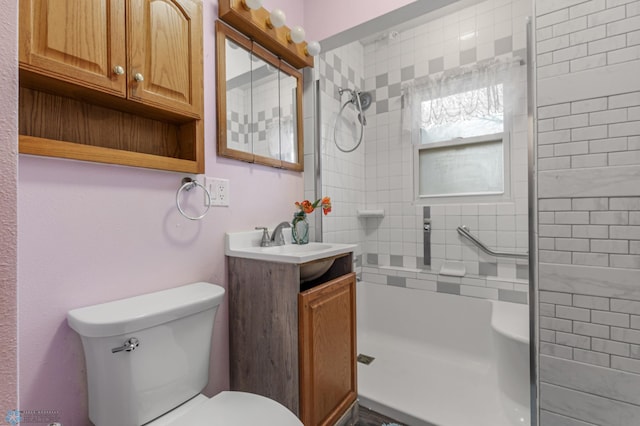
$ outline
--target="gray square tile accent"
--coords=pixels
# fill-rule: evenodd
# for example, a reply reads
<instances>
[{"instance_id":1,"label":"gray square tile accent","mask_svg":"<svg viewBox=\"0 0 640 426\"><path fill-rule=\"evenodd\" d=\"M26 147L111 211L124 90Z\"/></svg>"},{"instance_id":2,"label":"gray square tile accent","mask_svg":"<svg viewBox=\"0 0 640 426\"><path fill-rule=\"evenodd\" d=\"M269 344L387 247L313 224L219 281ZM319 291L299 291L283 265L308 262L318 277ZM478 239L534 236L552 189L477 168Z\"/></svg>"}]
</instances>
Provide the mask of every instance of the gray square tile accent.
<instances>
[{"instance_id":1,"label":"gray square tile accent","mask_svg":"<svg viewBox=\"0 0 640 426\"><path fill-rule=\"evenodd\" d=\"M527 304L527 293L512 290L508 290L498 289L498 296L500 301L510 302L514 303Z\"/></svg>"},{"instance_id":2,"label":"gray square tile accent","mask_svg":"<svg viewBox=\"0 0 640 426\"><path fill-rule=\"evenodd\" d=\"M490 263L480 262L479 265L479 275L484 276L497 276L497 264L495 263Z\"/></svg>"},{"instance_id":3,"label":"gray square tile accent","mask_svg":"<svg viewBox=\"0 0 640 426\"><path fill-rule=\"evenodd\" d=\"M341 73L342 65L342 61L340 57L336 55L335 57L334 55L334 69Z\"/></svg>"},{"instance_id":4,"label":"gray square tile accent","mask_svg":"<svg viewBox=\"0 0 640 426\"><path fill-rule=\"evenodd\" d=\"M349 66L347 76L349 81L354 81L355 79L355 71L350 67Z\"/></svg>"},{"instance_id":5,"label":"gray square tile accent","mask_svg":"<svg viewBox=\"0 0 640 426\"><path fill-rule=\"evenodd\" d=\"M388 94L389 98L393 97L397 97L401 96L401 83L397 83L388 86Z\"/></svg>"},{"instance_id":6,"label":"gray square tile accent","mask_svg":"<svg viewBox=\"0 0 640 426\"><path fill-rule=\"evenodd\" d=\"M376 102L376 112L377 114L381 113L385 113L388 112L388 100L382 100Z\"/></svg>"},{"instance_id":7,"label":"gray square tile accent","mask_svg":"<svg viewBox=\"0 0 640 426\"><path fill-rule=\"evenodd\" d=\"M367 264L370 265L378 265L378 254L371 253L367 253Z\"/></svg>"},{"instance_id":8,"label":"gray square tile accent","mask_svg":"<svg viewBox=\"0 0 640 426\"><path fill-rule=\"evenodd\" d=\"M392 286L401 287L405 287L406 289L406 279L405 277L393 276L387 276L387 285Z\"/></svg>"},{"instance_id":9,"label":"gray square tile accent","mask_svg":"<svg viewBox=\"0 0 640 426\"><path fill-rule=\"evenodd\" d=\"M456 295L460 295L460 284L448 283L438 281L437 284L437 292L452 294Z\"/></svg>"},{"instance_id":10,"label":"gray square tile accent","mask_svg":"<svg viewBox=\"0 0 640 426\"><path fill-rule=\"evenodd\" d=\"M384 87L388 85L388 75L389 74L386 73L376 76L376 88L379 88Z\"/></svg>"},{"instance_id":11,"label":"gray square tile accent","mask_svg":"<svg viewBox=\"0 0 640 426\"><path fill-rule=\"evenodd\" d=\"M444 71L444 57L439 57L428 61L430 62L429 63L429 73L431 74Z\"/></svg>"},{"instance_id":12,"label":"gray square tile accent","mask_svg":"<svg viewBox=\"0 0 640 426\"><path fill-rule=\"evenodd\" d=\"M510 53L513 49L513 47L512 36L508 36L494 41L495 55L501 55L506 53Z\"/></svg>"},{"instance_id":13,"label":"gray square tile accent","mask_svg":"<svg viewBox=\"0 0 640 426\"><path fill-rule=\"evenodd\" d=\"M362 255L360 254L355 257L355 262L354 262L356 267L358 267L362 266Z\"/></svg>"},{"instance_id":14,"label":"gray square tile accent","mask_svg":"<svg viewBox=\"0 0 640 426\"><path fill-rule=\"evenodd\" d=\"M460 52L460 65L464 65L476 62L477 60L477 56L476 49L474 46L474 48L466 50Z\"/></svg>"},{"instance_id":15,"label":"gray square tile accent","mask_svg":"<svg viewBox=\"0 0 640 426\"><path fill-rule=\"evenodd\" d=\"M403 256L399 255L390 255L390 266L402 267L404 266L403 261Z\"/></svg>"},{"instance_id":16,"label":"gray square tile accent","mask_svg":"<svg viewBox=\"0 0 640 426\"><path fill-rule=\"evenodd\" d=\"M524 279L528 280L529 278L529 266L527 265L518 265L520 264L516 265L516 278L519 279Z\"/></svg>"},{"instance_id":17,"label":"gray square tile accent","mask_svg":"<svg viewBox=\"0 0 640 426\"><path fill-rule=\"evenodd\" d=\"M408 66L401 69L401 81L407 81L411 80L415 78L415 70L413 65L409 66Z\"/></svg>"},{"instance_id":18,"label":"gray square tile accent","mask_svg":"<svg viewBox=\"0 0 640 426\"><path fill-rule=\"evenodd\" d=\"M327 67L325 74L325 78L328 80L333 82L334 76L334 69L328 66Z\"/></svg>"},{"instance_id":19,"label":"gray square tile accent","mask_svg":"<svg viewBox=\"0 0 640 426\"><path fill-rule=\"evenodd\" d=\"M349 87L349 80L344 76L342 76L341 79L341 87L345 88L348 87Z\"/></svg>"}]
</instances>

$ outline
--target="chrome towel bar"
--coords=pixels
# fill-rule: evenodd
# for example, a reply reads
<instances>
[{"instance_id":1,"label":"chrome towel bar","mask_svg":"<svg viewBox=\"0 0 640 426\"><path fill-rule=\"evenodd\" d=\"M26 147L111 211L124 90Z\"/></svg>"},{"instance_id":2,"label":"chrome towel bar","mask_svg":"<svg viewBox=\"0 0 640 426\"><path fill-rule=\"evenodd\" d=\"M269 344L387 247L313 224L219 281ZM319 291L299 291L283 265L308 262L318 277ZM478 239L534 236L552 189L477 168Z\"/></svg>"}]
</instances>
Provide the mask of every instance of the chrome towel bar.
<instances>
[{"instance_id":1,"label":"chrome towel bar","mask_svg":"<svg viewBox=\"0 0 640 426\"><path fill-rule=\"evenodd\" d=\"M469 232L469 229L464 225L457 227L458 233L471 241L476 245L483 251L488 254L495 256L502 257L506 257L524 259L528 259L528 253L522 253L510 252L498 251L490 249L475 236Z\"/></svg>"}]
</instances>

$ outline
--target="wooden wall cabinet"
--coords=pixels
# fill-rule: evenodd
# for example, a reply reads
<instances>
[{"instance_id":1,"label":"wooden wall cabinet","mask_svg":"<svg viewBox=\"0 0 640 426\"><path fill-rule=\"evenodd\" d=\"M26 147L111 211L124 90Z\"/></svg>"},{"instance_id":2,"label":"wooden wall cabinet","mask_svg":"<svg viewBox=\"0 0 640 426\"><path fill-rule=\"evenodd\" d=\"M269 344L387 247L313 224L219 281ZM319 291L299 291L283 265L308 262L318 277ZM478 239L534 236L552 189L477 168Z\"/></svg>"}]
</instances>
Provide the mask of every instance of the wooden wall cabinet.
<instances>
[{"instance_id":1,"label":"wooden wall cabinet","mask_svg":"<svg viewBox=\"0 0 640 426\"><path fill-rule=\"evenodd\" d=\"M357 396L355 273L352 272L352 253L336 257L332 267L321 277L313 281L301 284L298 265L229 257L230 355L231 389L261 394L282 403L300 418L306 426L333 426L355 403Z\"/></svg>"},{"instance_id":2,"label":"wooden wall cabinet","mask_svg":"<svg viewBox=\"0 0 640 426\"><path fill-rule=\"evenodd\" d=\"M20 0L20 153L26 153L197 173L203 172L203 113L202 2L197 0Z\"/></svg>"}]
</instances>

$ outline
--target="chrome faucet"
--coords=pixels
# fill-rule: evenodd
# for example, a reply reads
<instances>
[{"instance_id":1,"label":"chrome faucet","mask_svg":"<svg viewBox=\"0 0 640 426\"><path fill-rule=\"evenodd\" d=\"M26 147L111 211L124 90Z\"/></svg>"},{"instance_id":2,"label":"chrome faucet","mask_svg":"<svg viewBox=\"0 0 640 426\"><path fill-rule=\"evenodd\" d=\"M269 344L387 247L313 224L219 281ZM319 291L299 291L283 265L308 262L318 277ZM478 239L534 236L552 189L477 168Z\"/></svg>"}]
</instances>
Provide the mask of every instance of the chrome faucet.
<instances>
[{"instance_id":1,"label":"chrome faucet","mask_svg":"<svg viewBox=\"0 0 640 426\"><path fill-rule=\"evenodd\" d=\"M281 246L285 244L285 242L282 230L284 229L282 228L290 228L291 226L289 222L284 221L279 224L276 227L273 231L270 241L272 246Z\"/></svg>"},{"instance_id":2,"label":"chrome faucet","mask_svg":"<svg viewBox=\"0 0 640 426\"><path fill-rule=\"evenodd\" d=\"M262 230L263 232L260 244L261 247L267 247L271 246L271 237L270 239L268 228L264 227L255 227L256 230Z\"/></svg>"}]
</instances>

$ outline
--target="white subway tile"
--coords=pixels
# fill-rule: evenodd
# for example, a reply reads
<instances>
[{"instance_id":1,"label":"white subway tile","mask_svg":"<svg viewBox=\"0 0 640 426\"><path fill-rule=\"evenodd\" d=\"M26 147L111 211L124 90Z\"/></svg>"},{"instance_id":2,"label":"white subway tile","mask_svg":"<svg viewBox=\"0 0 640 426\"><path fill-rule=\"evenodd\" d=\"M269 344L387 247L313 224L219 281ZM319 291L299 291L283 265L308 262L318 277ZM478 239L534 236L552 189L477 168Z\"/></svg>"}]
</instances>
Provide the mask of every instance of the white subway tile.
<instances>
[{"instance_id":1,"label":"white subway tile","mask_svg":"<svg viewBox=\"0 0 640 426\"><path fill-rule=\"evenodd\" d=\"M538 170L554 170L567 169L571 168L571 157L568 156L564 157L542 158L538 159Z\"/></svg>"},{"instance_id":2,"label":"white subway tile","mask_svg":"<svg viewBox=\"0 0 640 426\"><path fill-rule=\"evenodd\" d=\"M608 127L605 125L601 125L599 126L590 126L581 128L571 129L571 140L574 141L586 140L601 139L608 137Z\"/></svg>"},{"instance_id":3,"label":"white subway tile","mask_svg":"<svg viewBox=\"0 0 640 426\"><path fill-rule=\"evenodd\" d=\"M609 65L619 63L627 62L636 60L640 58L640 45L636 45L627 48L611 51L607 53L607 62Z\"/></svg>"},{"instance_id":4,"label":"white subway tile","mask_svg":"<svg viewBox=\"0 0 640 426\"><path fill-rule=\"evenodd\" d=\"M538 42L537 45L537 52L542 53L551 52L556 50L565 48L570 46L570 39L568 35L556 37Z\"/></svg>"},{"instance_id":5,"label":"white subway tile","mask_svg":"<svg viewBox=\"0 0 640 426\"><path fill-rule=\"evenodd\" d=\"M553 144L558 143L567 142L571 141L571 132L570 128L565 130L556 131L541 133L538 134L538 144Z\"/></svg>"},{"instance_id":6,"label":"white subway tile","mask_svg":"<svg viewBox=\"0 0 640 426\"><path fill-rule=\"evenodd\" d=\"M566 143L558 144L554 145L554 155L557 157L571 155L575 155L586 154L590 152L589 147L589 142L585 141L581 141L579 142Z\"/></svg>"},{"instance_id":7,"label":"white subway tile","mask_svg":"<svg viewBox=\"0 0 640 426\"><path fill-rule=\"evenodd\" d=\"M611 359L611 368L635 373L640 374L640 361L624 357L612 356Z\"/></svg>"},{"instance_id":8,"label":"white subway tile","mask_svg":"<svg viewBox=\"0 0 640 426\"><path fill-rule=\"evenodd\" d=\"M614 108L633 107L640 105L640 91L635 91L637 92L628 93L612 96L609 99L609 108L614 109Z\"/></svg>"},{"instance_id":9,"label":"white subway tile","mask_svg":"<svg viewBox=\"0 0 640 426\"><path fill-rule=\"evenodd\" d=\"M596 338L592 338L592 349L595 351L607 353L614 355L629 356L630 352L629 344Z\"/></svg>"},{"instance_id":10,"label":"white subway tile","mask_svg":"<svg viewBox=\"0 0 640 426\"><path fill-rule=\"evenodd\" d=\"M558 23L553 26L553 36L559 36L572 33L583 30L587 28L587 20L585 16L570 20Z\"/></svg>"},{"instance_id":11,"label":"white subway tile","mask_svg":"<svg viewBox=\"0 0 640 426\"><path fill-rule=\"evenodd\" d=\"M569 62L562 62L544 66L538 66L537 71L538 78L544 79L546 78L550 78L561 75L569 74L571 65Z\"/></svg>"},{"instance_id":12,"label":"white subway tile","mask_svg":"<svg viewBox=\"0 0 640 426\"><path fill-rule=\"evenodd\" d=\"M589 296L574 294L573 297L573 305L579 307L593 309L597 309L603 311L608 311L610 306L610 299L601 297ZM613 299L611 302L611 306L613 309ZM640 306L638 311L640 314Z\"/></svg>"},{"instance_id":13,"label":"white subway tile","mask_svg":"<svg viewBox=\"0 0 640 426\"><path fill-rule=\"evenodd\" d=\"M606 139L589 141L589 152L594 153L612 152L619 151L626 151L628 146L627 143L627 138L623 137L619 138L610 138Z\"/></svg>"},{"instance_id":14,"label":"white subway tile","mask_svg":"<svg viewBox=\"0 0 640 426\"><path fill-rule=\"evenodd\" d=\"M579 211L575 212L557 212L555 215L555 224L573 224L577 225L582 224L589 224L590 217L589 216L589 212L583 211Z\"/></svg>"},{"instance_id":15,"label":"white subway tile","mask_svg":"<svg viewBox=\"0 0 640 426\"><path fill-rule=\"evenodd\" d=\"M589 240L585 239L573 239L557 238L555 244L556 242L556 250L564 251L579 252L590 252Z\"/></svg>"},{"instance_id":16,"label":"white subway tile","mask_svg":"<svg viewBox=\"0 0 640 426\"><path fill-rule=\"evenodd\" d=\"M586 168L602 167L607 166L607 154L590 154L588 155L578 155L572 157L571 166L573 169Z\"/></svg>"},{"instance_id":17,"label":"white subway tile","mask_svg":"<svg viewBox=\"0 0 640 426\"><path fill-rule=\"evenodd\" d=\"M570 62L570 69L572 73L607 66L607 57L605 53L601 53L603 54L598 54L576 59Z\"/></svg>"},{"instance_id":18,"label":"white subway tile","mask_svg":"<svg viewBox=\"0 0 640 426\"><path fill-rule=\"evenodd\" d=\"M578 198L572 200L572 210L609 210L609 199L605 197L601 197L599 198Z\"/></svg>"},{"instance_id":19,"label":"white subway tile","mask_svg":"<svg viewBox=\"0 0 640 426\"><path fill-rule=\"evenodd\" d=\"M579 321L590 322L590 310L586 309L564 306L556 306L556 317L566 319Z\"/></svg>"},{"instance_id":20,"label":"white subway tile","mask_svg":"<svg viewBox=\"0 0 640 426\"><path fill-rule=\"evenodd\" d=\"M627 38L625 34L620 34L622 35L618 35L594 41L588 43L588 54L592 55L600 53L607 52L626 47L627 43Z\"/></svg>"},{"instance_id":21,"label":"white subway tile","mask_svg":"<svg viewBox=\"0 0 640 426\"><path fill-rule=\"evenodd\" d=\"M607 109L607 97L591 99L577 101L571 103L571 114L578 114L588 112L601 111Z\"/></svg>"},{"instance_id":22,"label":"white subway tile","mask_svg":"<svg viewBox=\"0 0 640 426\"><path fill-rule=\"evenodd\" d=\"M572 236L575 238L609 238L609 231L608 226L594 225L586 225L584 226L580 225L576 225L572 227Z\"/></svg>"},{"instance_id":23,"label":"white subway tile","mask_svg":"<svg viewBox=\"0 0 640 426\"><path fill-rule=\"evenodd\" d=\"M555 264L572 264L572 253L570 252L553 251L539 250L539 254L538 252L540 262Z\"/></svg>"},{"instance_id":24,"label":"white subway tile","mask_svg":"<svg viewBox=\"0 0 640 426\"><path fill-rule=\"evenodd\" d=\"M610 262L612 267L632 269L640 269L640 256L636 255L610 255Z\"/></svg>"},{"instance_id":25,"label":"white subway tile","mask_svg":"<svg viewBox=\"0 0 640 426\"><path fill-rule=\"evenodd\" d=\"M605 253L628 254L628 241L610 240L591 240L591 251L598 253Z\"/></svg>"},{"instance_id":26,"label":"white subway tile","mask_svg":"<svg viewBox=\"0 0 640 426\"><path fill-rule=\"evenodd\" d=\"M573 19L577 17L591 14L606 9L606 4L605 0L591 0L589 1L580 3L580 4L570 7L569 12L570 18Z\"/></svg>"},{"instance_id":27,"label":"white subway tile","mask_svg":"<svg viewBox=\"0 0 640 426\"><path fill-rule=\"evenodd\" d=\"M576 265L595 266L599 266L604 267L609 266L609 254L592 253L576 252L572 252L572 264Z\"/></svg>"},{"instance_id":28,"label":"white subway tile","mask_svg":"<svg viewBox=\"0 0 640 426\"><path fill-rule=\"evenodd\" d=\"M591 349L591 338L586 336L581 336L569 333L557 331L555 334L555 343L567 346L576 347L588 350Z\"/></svg>"},{"instance_id":29,"label":"white subway tile","mask_svg":"<svg viewBox=\"0 0 640 426\"><path fill-rule=\"evenodd\" d=\"M594 27L616 21L623 20L626 16L626 8L623 6L616 7L604 10L600 12L594 13L588 16L588 27Z\"/></svg>"},{"instance_id":30,"label":"white subway tile","mask_svg":"<svg viewBox=\"0 0 640 426\"><path fill-rule=\"evenodd\" d=\"M609 360L610 356L607 354L584 350L578 348L574 348L573 352L574 360L584 363L607 367L609 366Z\"/></svg>"},{"instance_id":31,"label":"white subway tile","mask_svg":"<svg viewBox=\"0 0 640 426\"><path fill-rule=\"evenodd\" d=\"M596 324L577 321L574 321L572 329L575 334L583 335L608 339L610 335L610 327L605 325ZM562 331L567 331L565 330L559 330Z\"/></svg>"},{"instance_id":32,"label":"white subway tile","mask_svg":"<svg viewBox=\"0 0 640 426\"><path fill-rule=\"evenodd\" d=\"M570 46L585 44L592 41L596 40L603 39L607 36L606 26L604 25L594 27L571 33L569 37L570 37Z\"/></svg>"},{"instance_id":33,"label":"white subway tile","mask_svg":"<svg viewBox=\"0 0 640 426\"><path fill-rule=\"evenodd\" d=\"M624 328L612 327L611 330L611 339L623 342L633 343L636 344L640 344L640 331L629 329L628 327Z\"/></svg>"},{"instance_id":34,"label":"white subway tile","mask_svg":"<svg viewBox=\"0 0 640 426\"><path fill-rule=\"evenodd\" d=\"M564 103L555 105L551 105L538 108L538 119L552 118L557 117L568 115L572 113L573 104L576 104L576 102L572 103ZM606 109L606 97L604 100L605 104L604 109ZM639 97L640 96L640 92L638 92Z\"/></svg>"},{"instance_id":35,"label":"white subway tile","mask_svg":"<svg viewBox=\"0 0 640 426\"><path fill-rule=\"evenodd\" d=\"M540 342L540 353L556 357L568 359L572 359L572 348L570 347L544 342Z\"/></svg>"},{"instance_id":36,"label":"white subway tile","mask_svg":"<svg viewBox=\"0 0 640 426\"><path fill-rule=\"evenodd\" d=\"M539 200L539 211L553 211L572 210L572 200L567 198L559 198L557 199L543 199Z\"/></svg>"},{"instance_id":37,"label":"white subway tile","mask_svg":"<svg viewBox=\"0 0 640 426\"><path fill-rule=\"evenodd\" d=\"M625 313L620 313L614 312L593 310L591 313L591 322L599 324L628 328L630 323L629 315Z\"/></svg>"},{"instance_id":38,"label":"white subway tile","mask_svg":"<svg viewBox=\"0 0 640 426\"><path fill-rule=\"evenodd\" d=\"M542 303L556 304L570 306L572 305L572 295L568 293L549 291L539 291L539 301Z\"/></svg>"},{"instance_id":39,"label":"white subway tile","mask_svg":"<svg viewBox=\"0 0 640 426\"><path fill-rule=\"evenodd\" d=\"M607 24L607 35L609 36L627 33L634 31L637 31L640 26L640 15L620 20L616 22L612 22Z\"/></svg>"},{"instance_id":40,"label":"white subway tile","mask_svg":"<svg viewBox=\"0 0 640 426\"><path fill-rule=\"evenodd\" d=\"M556 118L554 120L554 130L572 129L578 127L585 127L589 125L589 114L586 113L582 114L577 114Z\"/></svg>"},{"instance_id":41,"label":"white subway tile","mask_svg":"<svg viewBox=\"0 0 640 426\"><path fill-rule=\"evenodd\" d=\"M538 29L553 25L562 22L569 21L569 9L565 8L540 16L540 14L536 19L536 26Z\"/></svg>"}]
</instances>

